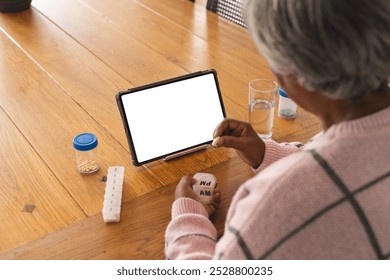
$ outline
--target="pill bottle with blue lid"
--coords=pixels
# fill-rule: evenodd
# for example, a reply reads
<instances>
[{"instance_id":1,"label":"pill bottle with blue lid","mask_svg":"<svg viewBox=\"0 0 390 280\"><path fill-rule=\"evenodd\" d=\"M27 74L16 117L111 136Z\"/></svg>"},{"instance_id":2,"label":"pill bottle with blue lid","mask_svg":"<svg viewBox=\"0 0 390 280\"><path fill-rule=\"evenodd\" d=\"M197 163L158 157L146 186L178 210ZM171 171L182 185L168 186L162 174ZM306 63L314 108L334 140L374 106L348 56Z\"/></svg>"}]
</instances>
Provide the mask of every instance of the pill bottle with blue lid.
<instances>
[{"instance_id":1,"label":"pill bottle with blue lid","mask_svg":"<svg viewBox=\"0 0 390 280\"><path fill-rule=\"evenodd\" d=\"M82 133L75 136L73 140L73 146L76 152L77 170L82 174L89 174L97 172L99 170L98 155L97 149L98 143L97 137L91 133Z\"/></svg>"},{"instance_id":2,"label":"pill bottle with blue lid","mask_svg":"<svg viewBox=\"0 0 390 280\"><path fill-rule=\"evenodd\" d=\"M288 119L292 119L296 117L297 107L296 103L291 99L288 96L285 91L281 88L279 88L279 99L278 116L282 118Z\"/></svg>"}]
</instances>

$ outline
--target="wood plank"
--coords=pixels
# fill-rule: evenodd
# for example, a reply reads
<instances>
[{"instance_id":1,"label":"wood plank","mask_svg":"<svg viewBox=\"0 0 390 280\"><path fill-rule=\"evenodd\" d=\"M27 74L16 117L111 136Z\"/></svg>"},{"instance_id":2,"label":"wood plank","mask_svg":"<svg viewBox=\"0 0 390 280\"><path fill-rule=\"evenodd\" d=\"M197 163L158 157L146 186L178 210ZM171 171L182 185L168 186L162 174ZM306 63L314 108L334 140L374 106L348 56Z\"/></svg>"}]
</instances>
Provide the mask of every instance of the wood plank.
<instances>
[{"instance_id":1,"label":"wood plank","mask_svg":"<svg viewBox=\"0 0 390 280\"><path fill-rule=\"evenodd\" d=\"M100 214L92 217L51 234L42 239L31 242L16 249L0 253L0 259L164 259L164 236L166 227L170 220L170 208L174 198L174 192L177 182L141 197L136 198L123 204L120 223L114 224L104 224ZM205 170L216 175L222 194L222 201L220 207L212 219L218 230L218 234L222 236L226 214L232 198L240 184L249 178L254 174L240 159L236 158L228 162L223 163Z\"/></svg>"},{"instance_id":2,"label":"wood plank","mask_svg":"<svg viewBox=\"0 0 390 280\"><path fill-rule=\"evenodd\" d=\"M234 57L237 57L246 64L259 71L260 77L271 77L272 75L265 63L264 59L259 53L255 45L251 39L247 31L242 27L224 18L220 17L214 13L199 5L194 5L188 1L166 0L155 1L153 0L136 0L136 2L155 13L164 17L185 29L186 29L203 39L210 42L215 42L220 50ZM260 70L260 66L266 66Z\"/></svg>"},{"instance_id":3,"label":"wood plank","mask_svg":"<svg viewBox=\"0 0 390 280\"><path fill-rule=\"evenodd\" d=\"M85 213L73 199L42 159L18 130L0 106L0 159L0 176L1 180L0 187L0 210L1 214L0 233L0 251L8 250L30 241L37 239L54 231L69 225L86 217ZM25 205L33 205L32 212L26 210Z\"/></svg>"},{"instance_id":4,"label":"wood plank","mask_svg":"<svg viewBox=\"0 0 390 280\"><path fill-rule=\"evenodd\" d=\"M75 102L71 99L69 95L38 66L0 31L0 103L15 124L64 186L81 207L87 215L93 215L101 211L105 183L99 182L109 166L113 165L122 164L126 167L126 176L127 186L124 192L124 201L161 187L161 183L144 168L136 168L129 163L127 152L117 141ZM97 135L100 143L98 147L101 168L98 173L88 176L81 176L76 169L75 154L72 144L72 140L75 135L89 130Z\"/></svg>"},{"instance_id":5,"label":"wood plank","mask_svg":"<svg viewBox=\"0 0 390 280\"><path fill-rule=\"evenodd\" d=\"M165 20L162 14L157 14L146 7L136 2L124 0L116 0L114 6L111 1L88 0L82 0L82 2L87 4L96 13L116 24L121 30L133 38L135 38L177 65L190 72L194 72L202 69L215 68L218 72L224 97L231 99L244 109L246 110L248 101L247 92L247 82L257 76L262 76L260 69L266 71L266 76L270 78L271 74L265 61L260 59L258 54L253 55L242 50L237 50L233 53L230 49L226 48L217 41L212 39L207 39L194 36L193 32L169 20ZM251 44L249 38L245 37L246 41ZM253 60L257 60L258 64L254 64ZM173 11L176 5L172 5ZM235 41L231 39L231 44ZM245 61L251 61L250 64ZM243 34L242 29L240 34Z\"/></svg>"},{"instance_id":6,"label":"wood plank","mask_svg":"<svg viewBox=\"0 0 390 280\"><path fill-rule=\"evenodd\" d=\"M180 41L168 46L171 54L165 55L158 50L165 47L166 41L162 42L160 36L163 36L173 43L175 41L163 32L154 33L157 37L145 41L141 38L148 35L157 26L165 24L165 18L157 17L157 23L148 20L142 23L145 25L145 32L136 34L142 36L130 36L126 30L140 28L140 24L135 21L137 19L133 13L127 15L128 20L126 29L119 28L113 21L98 13L93 9L75 0L61 0L55 1L37 0L33 2L33 6L68 33L87 49L100 58L110 67L135 86L157 81L188 73L215 67L221 70L222 66L209 64L201 67L189 67L189 65L178 65L176 53L187 52L192 49L196 49L197 46L183 46L183 40L195 41L196 37L192 34L188 33L186 37L181 39ZM245 114L244 108L238 109L235 103L230 101L231 97L224 94L226 106L229 114L237 118L243 118ZM117 8L117 3L113 4L109 1L108 4ZM226 88L230 88L235 83L230 83ZM89 35L97 32L94 30L100 30L99 34ZM170 30L171 34L175 34L176 30ZM222 64L224 59L219 59ZM229 67L235 67L233 63ZM138 28L128 28L134 26ZM70 22L69 18L73 18Z\"/></svg>"},{"instance_id":7,"label":"wood plank","mask_svg":"<svg viewBox=\"0 0 390 280\"><path fill-rule=\"evenodd\" d=\"M38 0L34 0L33 6L76 40L91 52L101 59L124 77L133 85L139 85L149 83L187 73L184 69L180 68L166 60L166 58L153 51L150 46L144 45L135 38L130 37L111 22L103 17L97 15L87 7L77 0L60 0L56 1Z\"/></svg>"},{"instance_id":8,"label":"wood plank","mask_svg":"<svg viewBox=\"0 0 390 280\"><path fill-rule=\"evenodd\" d=\"M101 124L127 151L129 150L122 123L115 101L115 95L118 91L132 86L129 82L101 60L62 31L33 8L27 11L16 14L0 14L0 22L6 31L66 92L73 99L83 108L87 111L90 116ZM219 151L211 151L204 153L199 153L195 155L179 159L167 164L161 161L147 166L148 170L164 185L168 184L187 174L193 173L217 163L225 161L236 154L231 152L227 154ZM244 109L237 109L237 105L229 100L225 100L226 109L236 115L244 114ZM152 70L158 72L165 72L157 65ZM126 162L130 162L130 156L126 156ZM173 65L168 60L166 65ZM129 63L125 65L132 63L129 57Z\"/></svg>"}]
</instances>

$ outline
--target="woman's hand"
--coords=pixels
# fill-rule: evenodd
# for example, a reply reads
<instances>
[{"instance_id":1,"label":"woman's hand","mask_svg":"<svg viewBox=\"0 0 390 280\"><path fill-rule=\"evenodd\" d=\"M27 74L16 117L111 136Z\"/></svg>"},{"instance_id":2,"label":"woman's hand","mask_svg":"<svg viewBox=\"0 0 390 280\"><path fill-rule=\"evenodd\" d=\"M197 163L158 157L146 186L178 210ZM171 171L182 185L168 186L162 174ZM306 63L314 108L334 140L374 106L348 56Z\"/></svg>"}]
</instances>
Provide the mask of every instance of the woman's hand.
<instances>
[{"instance_id":1,"label":"woman's hand","mask_svg":"<svg viewBox=\"0 0 390 280\"><path fill-rule=\"evenodd\" d=\"M237 120L231 119L226 118L218 125L214 132L214 138L220 137L217 142L216 140L217 147L225 147L232 148L236 149L239 156L248 164L255 169L259 167L263 160L265 151L265 144L261 138L257 134L249 123Z\"/></svg>"},{"instance_id":2,"label":"woman's hand","mask_svg":"<svg viewBox=\"0 0 390 280\"><path fill-rule=\"evenodd\" d=\"M177 199L183 197L185 197L193 199L197 201L197 197L194 191L192 186L196 183L195 179L189 176L183 176L176 188L175 194L175 198ZM204 203L203 205L208 213L210 217L217 209L221 201L221 194L217 186L214 190L214 197L212 203L205 205Z\"/></svg>"}]
</instances>

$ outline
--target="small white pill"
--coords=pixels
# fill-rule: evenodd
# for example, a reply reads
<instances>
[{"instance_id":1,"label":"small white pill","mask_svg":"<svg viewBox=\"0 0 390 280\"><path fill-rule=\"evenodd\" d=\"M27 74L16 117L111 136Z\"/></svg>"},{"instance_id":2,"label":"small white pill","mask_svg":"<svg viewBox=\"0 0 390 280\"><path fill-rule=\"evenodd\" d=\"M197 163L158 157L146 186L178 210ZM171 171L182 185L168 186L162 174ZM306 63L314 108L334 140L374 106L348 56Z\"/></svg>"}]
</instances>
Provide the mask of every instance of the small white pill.
<instances>
[{"instance_id":1,"label":"small white pill","mask_svg":"<svg viewBox=\"0 0 390 280\"><path fill-rule=\"evenodd\" d=\"M221 147L222 145L222 141L220 137L216 137L213 141L211 145L214 147Z\"/></svg>"}]
</instances>

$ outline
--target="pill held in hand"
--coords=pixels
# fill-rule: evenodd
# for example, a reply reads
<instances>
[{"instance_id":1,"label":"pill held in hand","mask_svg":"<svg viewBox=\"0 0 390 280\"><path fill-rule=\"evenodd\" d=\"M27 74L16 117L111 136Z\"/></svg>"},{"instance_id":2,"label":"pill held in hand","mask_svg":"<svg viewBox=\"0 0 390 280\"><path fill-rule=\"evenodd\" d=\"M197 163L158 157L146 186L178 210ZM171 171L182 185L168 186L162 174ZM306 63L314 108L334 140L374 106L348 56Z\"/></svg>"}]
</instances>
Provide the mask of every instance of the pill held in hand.
<instances>
[{"instance_id":1,"label":"pill held in hand","mask_svg":"<svg viewBox=\"0 0 390 280\"><path fill-rule=\"evenodd\" d=\"M214 147L221 147L223 145L222 140L220 137L216 137L216 139L215 137L211 145Z\"/></svg>"}]
</instances>

